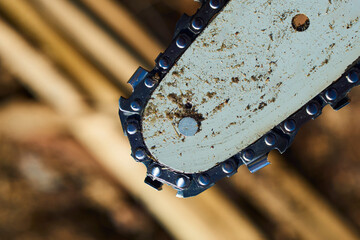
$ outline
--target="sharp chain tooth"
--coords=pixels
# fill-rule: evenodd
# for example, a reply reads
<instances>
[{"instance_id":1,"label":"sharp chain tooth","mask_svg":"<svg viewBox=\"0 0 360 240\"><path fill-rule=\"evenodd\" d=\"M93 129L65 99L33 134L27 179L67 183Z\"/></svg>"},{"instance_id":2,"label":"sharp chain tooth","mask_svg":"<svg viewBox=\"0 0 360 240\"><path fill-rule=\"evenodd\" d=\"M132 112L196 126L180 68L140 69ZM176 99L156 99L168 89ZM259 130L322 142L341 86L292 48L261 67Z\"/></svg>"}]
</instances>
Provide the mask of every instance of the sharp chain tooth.
<instances>
[{"instance_id":1,"label":"sharp chain tooth","mask_svg":"<svg viewBox=\"0 0 360 240\"><path fill-rule=\"evenodd\" d=\"M349 104L348 92L354 87L360 85L360 64L359 60L335 82L292 115L244 150L207 171L191 174L186 174L172 170L154 160L144 142L141 127L142 115L147 102L159 83L176 61L186 50L212 19L230 0L210 0L202 2L202 6L193 17L183 16L177 26L175 38L166 50L157 57L155 67L150 73L140 67L134 74L129 81L133 88L133 92L129 99L119 98L119 114L124 132L128 136L132 151L132 155L136 161L142 162L147 168L147 175L144 182L159 191L164 182L178 190L177 197L192 197L204 191L212 186L223 177L228 177L236 173L239 166L246 165L250 172L255 172L269 164L267 157L271 150L276 149L282 153L290 146L300 127L306 122L319 116L323 108L328 104L336 111Z\"/></svg>"}]
</instances>

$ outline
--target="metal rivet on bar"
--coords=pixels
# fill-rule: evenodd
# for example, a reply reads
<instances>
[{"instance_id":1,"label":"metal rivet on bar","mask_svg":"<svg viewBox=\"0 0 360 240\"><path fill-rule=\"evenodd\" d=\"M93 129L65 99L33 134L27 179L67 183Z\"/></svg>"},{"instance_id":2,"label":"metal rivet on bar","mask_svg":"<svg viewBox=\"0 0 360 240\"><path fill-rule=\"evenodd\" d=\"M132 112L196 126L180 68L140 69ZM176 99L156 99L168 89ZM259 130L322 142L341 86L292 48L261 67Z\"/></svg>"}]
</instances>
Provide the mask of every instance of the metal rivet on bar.
<instances>
[{"instance_id":1,"label":"metal rivet on bar","mask_svg":"<svg viewBox=\"0 0 360 240\"><path fill-rule=\"evenodd\" d=\"M308 115L313 116L317 114L319 110L317 105L313 103L311 103L306 107L306 111Z\"/></svg>"},{"instance_id":2,"label":"metal rivet on bar","mask_svg":"<svg viewBox=\"0 0 360 240\"><path fill-rule=\"evenodd\" d=\"M326 91L325 96L328 101L332 101L336 100L337 96L337 91L334 89L330 89Z\"/></svg>"},{"instance_id":3,"label":"metal rivet on bar","mask_svg":"<svg viewBox=\"0 0 360 240\"><path fill-rule=\"evenodd\" d=\"M159 67L160 67L165 70L168 69L170 64L169 63L168 59L166 58L161 58L159 61Z\"/></svg>"},{"instance_id":4,"label":"metal rivet on bar","mask_svg":"<svg viewBox=\"0 0 360 240\"><path fill-rule=\"evenodd\" d=\"M205 186L209 185L210 183L210 177L206 174L202 174L198 177L198 181L200 185Z\"/></svg>"},{"instance_id":5,"label":"metal rivet on bar","mask_svg":"<svg viewBox=\"0 0 360 240\"><path fill-rule=\"evenodd\" d=\"M209 4L210 4L210 7L216 10L217 9L221 6L221 0L211 0Z\"/></svg>"},{"instance_id":6,"label":"metal rivet on bar","mask_svg":"<svg viewBox=\"0 0 360 240\"><path fill-rule=\"evenodd\" d=\"M146 156L146 154L144 150L142 149L137 149L135 152L135 158L139 160L144 160Z\"/></svg>"},{"instance_id":7,"label":"metal rivet on bar","mask_svg":"<svg viewBox=\"0 0 360 240\"><path fill-rule=\"evenodd\" d=\"M242 154L242 158L246 161L252 161L254 158L255 154L253 150L249 149L247 150L245 150Z\"/></svg>"},{"instance_id":8,"label":"metal rivet on bar","mask_svg":"<svg viewBox=\"0 0 360 240\"><path fill-rule=\"evenodd\" d=\"M144 82L144 83L147 88L151 88L155 85L155 81L149 78L146 78Z\"/></svg>"},{"instance_id":9,"label":"metal rivet on bar","mask_svg":"<svg viewBox=\"0 0 360 240\"><path fill-rule=\"evenodd\" d=\"M131 123L132 124L128 124L127 129L128 130L126 130L128 134L132 135L136 133L137 131L137 126L135 124Z\"/></svg>"},{"instance_id":10,"label":"metal rivet on bar","mask_svg":"<svg viewBox=\"0 0 360 240\"><path fill-rule=\"evenodd\" d=\"M187 180L187 179L183 177L179 177L176 182L177 187L182 188L186 186Z\"/></svg>"},{"instance_id":11,"label":"metal rivet on bar","mask_svg":"<svg viewBox=\"0 0 360 240\"><path fill-rule=\"evenodd\" d=\"M176 43L177 47L182 49L186 47L188 43L188 41L186 37L182 35L181 35L177 38Z\"/></svg>"},{"instance_id":12,"label":"metal rivet on bar","mask_svg":"<svg viewBox=\"0 0 360 240\"><path fill-rule=\"evenodd\" d=\"M222 171L227 174L229 174L233 172L234 172L235 168L234 164L230 161L225 161L227 162L222 163Z\"/></svg>"},{"instance_id":13,"label":"metal rivet on bar","mask_svg":"<svg viewBox=\"0 0 360 240\"><path fill-rule=\"evenodd\" d=\"M192 21L192 25L191 25L193 29L197 30L201 30L203 27L203 20L200 18L196 18Z\"/></svg>"},{"instance_id":14,"label":"metal rivet on bar","mask_svg":"<svg viewBox=\"0 0 360 240\"><path fill-rule=\"evenodd\" d=\"M151 173L153 173L151 174L155 177L159 177L161 174L161 169L160 168L156 166L156 167L153 168Z\"/></svg>"},{"instance_id":15,"label":"metal rivet on bar","mask_svg":"<svg viewBox=\"0 0 360 240\"><path fill-rule=\"evenodd\" d=\"M131 102L130 106L133 111L140 111L141 110L141 106L139 101L138 100L134 100L136 101Z\"/></svg>"},{"instance_id":16,"label":"metal rivet on bar","mask_svg":"<svg viewBox=\"0 0 360 240\"><path fill-rule=\"evenodd\" d=\"M285 121L284 126L285 130L288 132L292 132L296 130L296 124L294 120L290 119L290 120Z\"/></svg>"},{"instance_id":17,"label":"metal rivet on bar","mask_svg":"<svg viewBox=\"0 0 360 240\"><path fill-rule=\"evenodd\" d=\"M274 146L276 142L276 138L275 135L270 133L271 134L268 134L266 135L264 140L266 144L266 145L270 146Z\"/></svg>"},{"instance_id":18,"label":"metal rivet on bar","mask_svg":"<svg viewBox=\"0 0 360 240\"><path fill-rule=\"evenodd\" d=\"M182 135L187 136L193 136L197 133L198 129L198 124L196 120L190 117L186 117L182 119L181 119L178 126L179 131Z\"/></svg>"},{"instance_id":19,"label":"metal rivet on bar","mask_svg":"<svg viewBox=\"0 0 360 240\"><path fill-rule=\"evenodd\" d=\"M359 75L355 72L354 71L352 72L346 76L347 79L349 83L355 83L359 81Z\"/></svg>"}]
</instances>

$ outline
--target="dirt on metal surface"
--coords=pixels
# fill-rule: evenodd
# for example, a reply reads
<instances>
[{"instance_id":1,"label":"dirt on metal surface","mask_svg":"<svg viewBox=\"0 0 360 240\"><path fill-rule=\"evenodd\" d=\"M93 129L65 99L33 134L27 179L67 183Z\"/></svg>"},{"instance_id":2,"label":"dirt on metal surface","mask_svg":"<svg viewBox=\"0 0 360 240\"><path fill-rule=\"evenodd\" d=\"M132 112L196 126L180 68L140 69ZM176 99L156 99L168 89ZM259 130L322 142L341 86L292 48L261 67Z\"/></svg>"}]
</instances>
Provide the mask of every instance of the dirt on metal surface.
<instances>
[{"instance_id":1,"label":"dirt on metal surface","mask_svg":"<svg viewBox=\"0 0 360 240\"><path fill-rule=\"evenodd\" d=\"M357 0L343 2L295 2L285 4L281 1L262 2L231 1L189 48L160 84L149 101L150 110L146 109L143 120L143 133L145 142L149 147L153 156L160 162L176 170L186 172L195 172L207 170L243 149L289 116L338 78L344 71L360 54L359 24L354 23L359 14L357 10L360 5ZM178 134L176 128L181 118L189 116L200 118L201 130L193 137L185 137ZM350 13L342 18L338 18L344 11ZM185 109L185 104L191 104L191 111ZM294 29L294 24L302 29ZM196 159L192 153L197 152Z\"/></svg>"}]
</instances>

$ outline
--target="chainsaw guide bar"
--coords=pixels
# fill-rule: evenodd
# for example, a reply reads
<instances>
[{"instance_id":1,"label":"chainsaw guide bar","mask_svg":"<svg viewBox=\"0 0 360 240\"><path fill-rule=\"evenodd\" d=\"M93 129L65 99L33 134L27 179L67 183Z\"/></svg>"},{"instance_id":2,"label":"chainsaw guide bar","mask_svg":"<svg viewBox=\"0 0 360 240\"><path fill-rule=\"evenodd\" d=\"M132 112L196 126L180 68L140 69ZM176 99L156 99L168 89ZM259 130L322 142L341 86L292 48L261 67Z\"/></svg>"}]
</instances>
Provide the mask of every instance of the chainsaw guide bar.
<instances>
[{"instance_id":1,"label":"chainsaw guide bar","mask_svg":"<svg viewBox=\"0 0 360 240\"><path fill-rule=\"evenodd\" d=\"M233 175L241 165L246 165L251 172L255 172L269 164L267 157L271 150L276 149L282 153L290 146L297 132L304 123L319 116L327 104L337 111L349 103L348 92L360 83L360 0L338 1L290 1L285 3L281 1L210 0L202 1L202 5L193 16L183 15L177 24L173 40L167 49L157 57L155 68L149 72L142 68L138 69L129 81L133 88L133 92L129 99L119 98L119 114L122 126L130 142L133 158L147 167L145 182L159 191L164 182L178 190L177 197L189 197L197 195L215 184L218 180Z\"/></svg>"}]
</instances>

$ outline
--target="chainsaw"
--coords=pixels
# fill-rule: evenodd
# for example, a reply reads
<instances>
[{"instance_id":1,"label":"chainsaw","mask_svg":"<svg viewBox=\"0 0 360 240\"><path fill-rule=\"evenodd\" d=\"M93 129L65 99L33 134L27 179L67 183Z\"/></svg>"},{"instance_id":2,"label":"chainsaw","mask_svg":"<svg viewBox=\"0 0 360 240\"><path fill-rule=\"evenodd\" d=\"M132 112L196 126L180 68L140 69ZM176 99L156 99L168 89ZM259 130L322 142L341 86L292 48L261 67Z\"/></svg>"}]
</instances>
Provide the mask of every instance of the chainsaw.
<instances>
[{"instance_id":1,"label":"chainsaw","mask_svg":"<svg viewBox=\"0 0 360 240\"><path fill-rule=\"evenodd\" d=\"M360 83L360 0L283 1L279 0L201 0L201 6L193 16L183 15L177 24L173 39L167 49L157 57L154 70L148 71L140 67L129 80L134 92L128 99L119 98L119 113L122 126L130 142L133 158L147 167L145 182L159 191L164 183L176 188L178 197L192 197L213 186L218 180L235 174L240 166L244 165L253 173L269 164L268 153L275 149L282 153L290 146L297 132L304 123L319 116L327 104L337 111L349 103L348 92Z\"/></svg>"}]
</instances>

